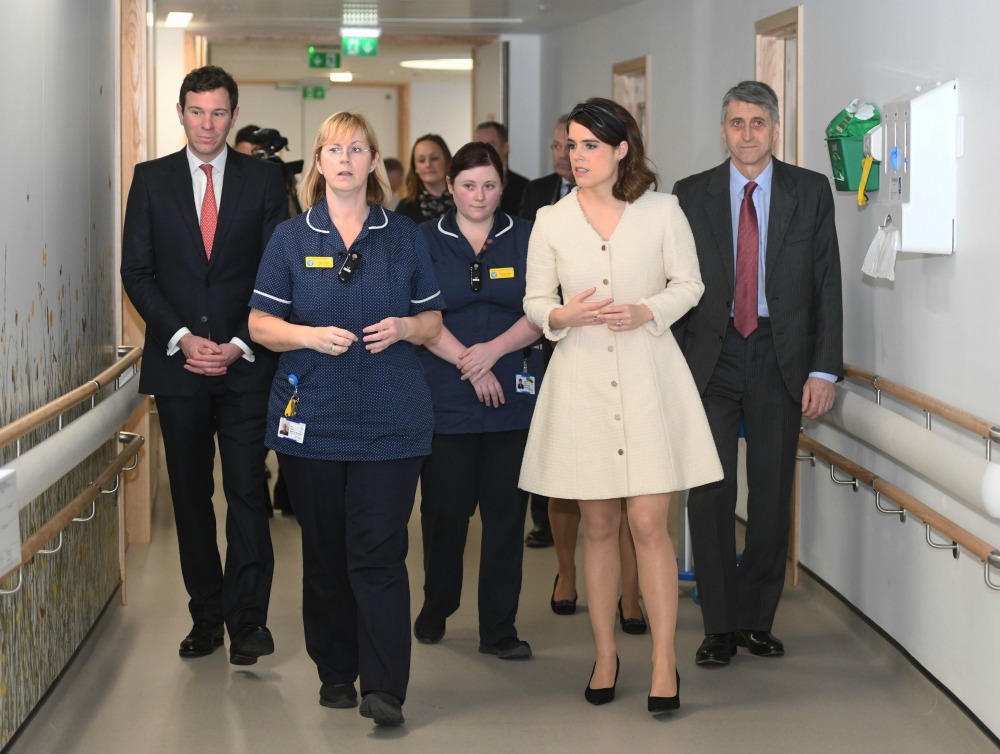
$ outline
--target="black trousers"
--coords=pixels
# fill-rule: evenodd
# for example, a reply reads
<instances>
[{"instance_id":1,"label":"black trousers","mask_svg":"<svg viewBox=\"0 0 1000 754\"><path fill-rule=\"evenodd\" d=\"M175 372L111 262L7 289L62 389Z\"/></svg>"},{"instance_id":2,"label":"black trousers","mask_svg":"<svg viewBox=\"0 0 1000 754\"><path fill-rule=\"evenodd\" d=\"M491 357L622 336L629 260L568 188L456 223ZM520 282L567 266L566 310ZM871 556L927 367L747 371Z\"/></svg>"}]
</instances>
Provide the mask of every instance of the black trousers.
<instances>
[{"instance_id":1,"label":"black trousers","mask_svg":"<svg viewBox=\"0 0 1000 754\"><path fill-rule=\"evenodd\" d=\"M455 612L460 604L463 575L463 558L470 520L478 505L482 522L482 532L478 595L480 642L488 645L517 634L515 624L522 579L523 539L528 495L516 488L527 437L527 430L478 434L434 435L431 455L426 462L421 478L421 521L424 549L424 611L429 618L443 620Z\"/></svg>"},{"instance_id":2,"label":"black trousers","mask_svg":"<svg viewBox=\"0 0 1000 754\"><path fill-rule=\"evenodd\" d=\"M356 462L314 460L278 453L278 459L302 533L303 587L303 620L307 651L317 666L320 680L325 683L352 683L360 677L360 692L383 691L405 700L409 676L411 646L410 629L410 595L406 559L408 547L407 525L412 509L423 457L384 461Z\"/></svg>"},{"instance_id":3,"label":"black trousers","mask_svg":"<svg viewBox=\"0 0 1000 754\"><path fill-rule=\"evenodd\" d=\"M274 561L267 512L264 472L264 432L268 392L235 393L219 378L206 378L194 396L156 396L177 532L182 575L189 598L189 609L193 619L226 624L231 636L247 623L266 625ZM224 570L217 545L216 517L213 509L215 441L217 435L220 455L223 487L227 503L226 528L226 557Z\"/></svg>"},{"instance_id":4,"label":"black trousers","mask_svg":"<svg viewBox=\"0 0 1000 754\"><path fill-rule=\"evenodd\" d=\"M724 480L690 490L688 508L697 583L701 602L705 633L723 633L741 629L770 631L783 587L789 531L789 510L797 443L801 421L801 406L789 393L780 374L769 321L762 319L760 327L746 340L730 324L718 362L702 399L724 471ZM746 542L741 562L736 565L735 513L737 493L737 458L740 417L744 423L748 488Z\"/></svg>"}]
</instances>

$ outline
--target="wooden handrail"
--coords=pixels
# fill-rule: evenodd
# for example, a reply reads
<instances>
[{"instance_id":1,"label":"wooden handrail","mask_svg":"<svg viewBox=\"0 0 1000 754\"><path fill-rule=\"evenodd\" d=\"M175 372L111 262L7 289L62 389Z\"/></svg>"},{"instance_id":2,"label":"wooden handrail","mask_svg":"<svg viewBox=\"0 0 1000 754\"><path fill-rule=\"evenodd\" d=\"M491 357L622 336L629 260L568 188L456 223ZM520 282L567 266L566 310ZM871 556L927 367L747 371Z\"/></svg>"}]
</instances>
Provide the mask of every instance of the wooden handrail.
<instances>
[{"instance_id":1,"label":"wooden handrail","mask_svg":"<svg viewBox=\"0 0 1000 754\"><path fill-rule=\"evenodd\" d=\"M0 431L0 447L10 445L34 430L87 400L138 362L142 354L142 348L132 346L125 355L93 379L56 399L3 427Z\"/></svg>"},{"instance_id":2,"label":"wooden handrail","mask_svg":"<svg viewBox=\"0 0 1000 754\"><path fill-rule=\"evenodd\" d=\"M849 364L845 364L845 376L853 382L870 387L909 403L929 413L942 418L953 424L972 432L987 440L1000 440L1000 428L987 420L953 406L928 395L886 378L858 368Z\"/></svg>"},{"instance_id":3,"label":"wooden handrail","mask_svg":"<svg viewBox=\"0 0 1000 754\"><path fill-rule=\"evenodd\" d=\"M996 561L996 548L929 507L907 492L879 477L869 470L839 454L804 434L800 434L799 447L852 476L867 487L891 500L932 528L950 539L985 563Z\"/></svg>"},{"instance_id":4,"label":"wooden handrail","mask_svg":"<svg viewBox=\"0 0 1000 754\"><path fill-rule=\"evenodd\" d=\"M137 435L126 445L116 457L98 476L96 480L88 485L79 494L38 529L22 544L21 561L19 565L0 575L0 582L4 581L9 575L30 561L49 542L61 533L86 507L92 503L109 487L108 482L121 472L130 458L135 456L144 443L144 438Z\"/></svg>"}]
</instances>

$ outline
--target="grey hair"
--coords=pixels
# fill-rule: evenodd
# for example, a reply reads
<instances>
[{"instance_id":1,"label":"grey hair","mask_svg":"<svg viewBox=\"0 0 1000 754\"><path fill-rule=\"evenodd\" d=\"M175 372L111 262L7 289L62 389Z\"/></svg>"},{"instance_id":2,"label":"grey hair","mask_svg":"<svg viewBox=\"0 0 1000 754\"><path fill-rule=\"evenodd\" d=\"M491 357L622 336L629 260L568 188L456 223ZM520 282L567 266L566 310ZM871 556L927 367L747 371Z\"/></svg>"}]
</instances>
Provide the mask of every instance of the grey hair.
<instances>
[{"instance_id":1,"label":"grey hair","mask_svg":"<svg viewBox=\"0 0 1000 754\"><path fill-rule=\"evenodd\" d=\"M779 112L777 95L768 84L758 81L743 81L727 91L723 99L721 113L721 122L725 123L728 105L733 101L737 101L766 108L774 124L779 123Z\"/></svg>"}]
</instances>

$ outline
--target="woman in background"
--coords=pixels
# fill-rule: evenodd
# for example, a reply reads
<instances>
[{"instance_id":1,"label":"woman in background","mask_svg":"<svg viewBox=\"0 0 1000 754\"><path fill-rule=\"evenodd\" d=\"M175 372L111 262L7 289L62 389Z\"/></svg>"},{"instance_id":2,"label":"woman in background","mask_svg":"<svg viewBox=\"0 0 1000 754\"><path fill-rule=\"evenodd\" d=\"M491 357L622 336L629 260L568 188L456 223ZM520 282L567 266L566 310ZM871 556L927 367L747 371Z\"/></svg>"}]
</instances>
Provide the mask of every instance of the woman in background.
<instances>
[{"instance_id":1,"label":"woman in background","mask_svg":"<svg viewBox=\"0 0 1000 754\"><path fill-rule=\"evenodd\" d=\"M444 637L447 618L459 608L463 577L463 559L470 519L478 507L483 522L478 595L480 652L508 660L530 658L531 646L519 638L515 625L522 580L523 537L527 498L516 486L535 398L544 368L539 329L527 321L522 307L530 223L498 211L502 190L503 163L492 146L477 141L463 146L453 158L447 182L456 206L436 221L419 226L448 304L441 333L420 354L434 404L435 424L432 451L421 475L421 518L424 552L424 604L414 623L414 634L421 643L436 643Z\"/></svg>"},{"instance_id":2,"label":"woman in background","mask_svg":"<svg viewBox=\"0 0 1000 754\"><path fill-rule=\"evenodd\" d=\"M452 157L447 145L441 136L434 134L425 134L417 139L412 149L409 170L405 179L403 197L396 206L395 212L408 217L418 224L441 216L454 206L453 198L447 186L447 177Z\"/></svg>"}]
</instances>

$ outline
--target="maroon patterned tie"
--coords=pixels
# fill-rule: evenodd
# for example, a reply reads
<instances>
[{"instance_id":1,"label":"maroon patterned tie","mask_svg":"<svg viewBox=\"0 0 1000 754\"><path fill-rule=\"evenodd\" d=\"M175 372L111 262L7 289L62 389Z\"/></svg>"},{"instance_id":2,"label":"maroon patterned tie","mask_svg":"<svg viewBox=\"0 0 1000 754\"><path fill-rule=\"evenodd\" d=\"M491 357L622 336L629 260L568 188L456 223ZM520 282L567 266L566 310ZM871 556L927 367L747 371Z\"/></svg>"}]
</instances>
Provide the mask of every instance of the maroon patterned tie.
<instances>
[{"instance_id":1,"label":"maroon patterned tie","mask_svg":"<svg viewBox=\"0 0 1000 754\"><path fill-rule=\"evenodd\" d=\"M217 225L218 216L212 174L212 164L204 164L200 166L207 176L207 185L201 208L200 226L207 258L210 259Z\"/></svg>"},{"instance_id":2,"label":"maroon patterned tie","mask_svg":"<svg viewBox=\"0 0 1000 754\"><path fill-rule=\"evenodd\" d=\"M759 236L757 215L752 196L757 184L751 180L746 186L739 216L737 246L734 324L739 333L746 338L756 330L758 325L758 300Z\"/></svg>"}]
</instances>

